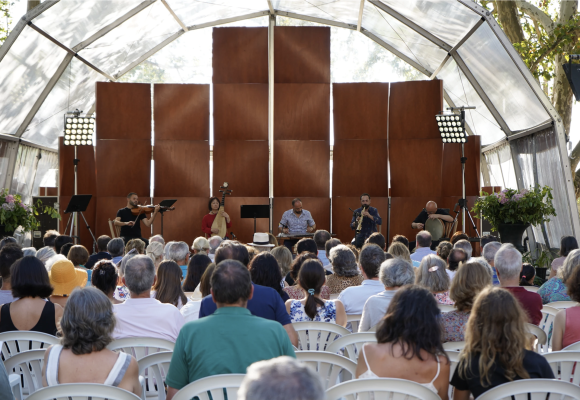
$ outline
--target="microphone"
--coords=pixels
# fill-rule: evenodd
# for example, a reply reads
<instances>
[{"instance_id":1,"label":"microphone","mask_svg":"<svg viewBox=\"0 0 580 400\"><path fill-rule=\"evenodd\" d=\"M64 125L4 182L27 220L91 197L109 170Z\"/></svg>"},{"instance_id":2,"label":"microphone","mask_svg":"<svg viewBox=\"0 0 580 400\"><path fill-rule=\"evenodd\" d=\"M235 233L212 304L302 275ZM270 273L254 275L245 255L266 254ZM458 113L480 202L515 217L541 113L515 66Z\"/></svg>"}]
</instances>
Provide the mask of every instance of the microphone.
<instances>
[{"instance_id":1,"label":"microphone","mask_svg":"<svg viewBox=\"0 0 580 400\"><path fill-rule=\"evenodd\" d=\"M237 240L237 238L235 234L233 233L235 232L230 232L230 233L233 238L233 239Z\"/></svg>"}]
</instances>

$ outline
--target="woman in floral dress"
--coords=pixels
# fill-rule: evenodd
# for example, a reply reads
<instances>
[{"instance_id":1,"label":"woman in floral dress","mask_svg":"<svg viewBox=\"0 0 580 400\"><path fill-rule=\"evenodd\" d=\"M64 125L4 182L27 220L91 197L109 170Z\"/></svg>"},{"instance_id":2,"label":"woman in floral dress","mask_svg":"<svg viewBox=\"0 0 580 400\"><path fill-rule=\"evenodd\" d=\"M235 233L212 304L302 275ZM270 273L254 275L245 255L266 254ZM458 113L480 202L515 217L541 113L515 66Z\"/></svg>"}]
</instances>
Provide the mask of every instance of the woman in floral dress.
<instances>
[{"instance_id":1,"label":"woman in floral dress","mask_svg":"<svg viewBox=\"0 0 580 400\"><path fill-rule=\"evenodd\" d=\"M454 301L449 296L450 278L446 271L446 262L437 255L432 254L424 257L421 262L418 268L415 283L425 287L431 291L439 304L449 305L453 305Z\"/></svg>"}]
</instances>

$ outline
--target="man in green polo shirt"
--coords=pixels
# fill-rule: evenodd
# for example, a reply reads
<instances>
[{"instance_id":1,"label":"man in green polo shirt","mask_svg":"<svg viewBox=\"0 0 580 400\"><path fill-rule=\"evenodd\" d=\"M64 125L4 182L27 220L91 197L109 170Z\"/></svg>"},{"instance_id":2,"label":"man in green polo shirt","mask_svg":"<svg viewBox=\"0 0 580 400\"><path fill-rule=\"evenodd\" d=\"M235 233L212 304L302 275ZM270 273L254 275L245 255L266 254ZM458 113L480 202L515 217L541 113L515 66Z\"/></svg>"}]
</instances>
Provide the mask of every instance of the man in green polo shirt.
<instances>
[{"instance_id":1,"label":"man in green polo shirt","mask_svg":"<svg viewBox=\"0 0 580 400\"><path fill-rule=\"evenodd\" d=\"M285 355L296 357L288 335L280 323L252 315L246 307L247 303L253 296L253 287L248 269L237 260L225 260L219 263L211 278L211 295L218 308L213 314L185 324L178 335L166 381L168 388L167 400L171 400L177 391L190 383L202 378L219 374L246 373L246 368L254 362L270 359Z\"/></svg>"}]
</instances>

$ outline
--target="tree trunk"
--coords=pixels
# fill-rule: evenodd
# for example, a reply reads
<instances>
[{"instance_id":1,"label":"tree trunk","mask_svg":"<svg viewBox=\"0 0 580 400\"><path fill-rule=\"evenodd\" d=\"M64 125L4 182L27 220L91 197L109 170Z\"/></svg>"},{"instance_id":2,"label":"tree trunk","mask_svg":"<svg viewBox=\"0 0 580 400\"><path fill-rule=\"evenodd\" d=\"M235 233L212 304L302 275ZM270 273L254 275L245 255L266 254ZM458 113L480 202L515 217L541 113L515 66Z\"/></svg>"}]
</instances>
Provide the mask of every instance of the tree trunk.
<instances>
[{"instance_id":1,"label":"tree trunk","mask_svg":"<svg viewBox=\"0 0 580 400\"><path fill-rule=\"evenodd\" d=\"M518 9L515 1L496 1L495 4L497 8L499 20L506 35L511 42L512 43L518 43L524 41L525 39L523 31L519 21Z\"/></svg>"}]
</instances>

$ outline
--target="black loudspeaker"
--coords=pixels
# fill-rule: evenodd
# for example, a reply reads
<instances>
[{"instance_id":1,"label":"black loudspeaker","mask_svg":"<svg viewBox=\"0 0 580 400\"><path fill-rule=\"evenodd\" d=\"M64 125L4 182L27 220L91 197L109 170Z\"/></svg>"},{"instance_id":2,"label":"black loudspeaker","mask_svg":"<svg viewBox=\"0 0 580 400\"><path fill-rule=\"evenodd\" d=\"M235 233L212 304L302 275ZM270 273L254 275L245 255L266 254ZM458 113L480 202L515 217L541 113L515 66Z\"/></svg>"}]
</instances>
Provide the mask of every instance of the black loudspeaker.
<instances>
[{"instance_id":1,"label":"black loudspeaker","mask_svg":"<svg viewBox=\"0 0 580 400\"><path fill-rule=\"evenodd\" d=\"M580 101L580 64L574 64L570 63L563 64L564 71L570 85L573 93L576 99L576 101ZM580 59L580 55L571 55L570 58L576 60Z\"/></svg>"},{"instance_id":2,"label":"black loudspeaker","mask_svg":"<svg viewBox=\"0 0 580 400\"><path fill-rule=\"evenodd\" d=\"M58 227L59 219L53 218L48 214L40 213L36 217L40 224L37 230L32 231L32 246L36 248L37 250L44 247L43 238L44 234L49 230L54 230L58 231ZM43 205L50 206L58 210L58 198L55 196L36 196L31 199L34 205L39 199Z\"/></svg>"}]
</instances>

